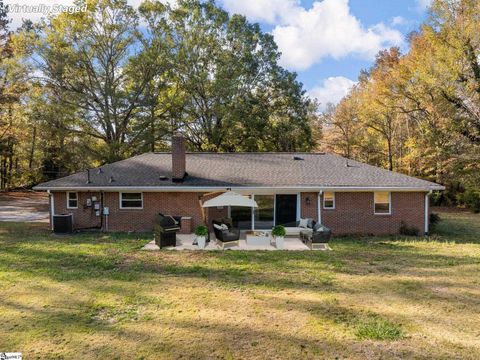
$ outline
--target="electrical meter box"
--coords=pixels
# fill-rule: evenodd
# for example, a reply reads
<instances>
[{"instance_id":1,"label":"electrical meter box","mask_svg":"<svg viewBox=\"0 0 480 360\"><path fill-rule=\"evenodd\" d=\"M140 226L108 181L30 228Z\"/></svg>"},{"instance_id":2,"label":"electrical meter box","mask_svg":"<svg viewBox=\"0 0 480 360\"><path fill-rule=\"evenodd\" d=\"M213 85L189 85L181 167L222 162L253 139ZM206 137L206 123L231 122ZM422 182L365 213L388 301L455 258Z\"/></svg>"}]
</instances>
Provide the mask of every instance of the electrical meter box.
<instances>
[{"instance_id":1,"label":"electrical meter box","mask_svg":"<svg viewBox=\"0 0 480 360\"><path fill-rule=\"evenodd\" d=\"M91 200L94 202L98 201L97 200L97 197L96 196L92 196Z\"/></svg>"},{"instance_id":2,"label":"electrical meter box","mask_svg":"<svg viewBox=\"0 0 480 360\"><path fill-rule=\"evenodd\" d=\"M87 208L88 206L89 208L92 204L92 201L89 197L86 201Z\"/></svg>"},{"instance_id":3,"label":"electrical meter box","mask_svg":"<svg viewBox=\"0 0 480 360\"><path fill-rule=\"evenodd\" d=\"M100 210L100 204L99 203L95 203L94 205L94 209L96 210Z\"/></svg>"},{"instance_id":4,"label":"electrical meter box","mask_svg":"<svg viewBox=\"0 0 480 360\"><path fill-rule=\"evenodd\" d=\"M103 214L105 215L109 215L109 207L104 207L103 210Z\"/></svg>"}]
</instances>

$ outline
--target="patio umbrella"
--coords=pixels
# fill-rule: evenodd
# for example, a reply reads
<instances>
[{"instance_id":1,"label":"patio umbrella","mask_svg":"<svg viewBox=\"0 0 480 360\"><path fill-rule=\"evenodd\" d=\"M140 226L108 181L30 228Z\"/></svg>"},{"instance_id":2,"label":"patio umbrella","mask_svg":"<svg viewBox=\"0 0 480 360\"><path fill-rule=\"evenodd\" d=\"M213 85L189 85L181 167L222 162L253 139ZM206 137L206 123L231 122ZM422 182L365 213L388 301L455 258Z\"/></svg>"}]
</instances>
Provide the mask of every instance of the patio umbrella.
<instances>
[{"instance_id":1,"label":"patio umbrella","mask_svg":"<svg viewBox=\"0 0 480 360\"><path fill-rule=\"evenodd\" d=\"M230 206L251 207L255 208L259 206L257 204L254 200L235 192L231 191L228 191L218 196L203 203L202 206L203 208L212 207Z\"/></svg>"}]
</instances>

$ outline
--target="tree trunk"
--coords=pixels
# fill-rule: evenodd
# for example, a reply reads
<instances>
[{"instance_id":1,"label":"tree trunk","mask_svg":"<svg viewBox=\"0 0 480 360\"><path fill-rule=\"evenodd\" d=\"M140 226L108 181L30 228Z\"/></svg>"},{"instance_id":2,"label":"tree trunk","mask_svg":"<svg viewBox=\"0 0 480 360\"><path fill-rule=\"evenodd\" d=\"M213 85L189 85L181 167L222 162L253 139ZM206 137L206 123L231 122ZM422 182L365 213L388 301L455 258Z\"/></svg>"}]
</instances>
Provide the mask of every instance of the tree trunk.
<instances>
[{"instance_id":1,"label":"tree trunk","mask_svg":"<svg viewBox=\"0 0 480 360\"><path fill-rule=\"evenodd\" d=\"M32 137L32 141L30 150L29 159L29 168L30 172L32 170L34 153L36 140L36 126L34 126L33 129Z\"/></svg>"}]
</instances>

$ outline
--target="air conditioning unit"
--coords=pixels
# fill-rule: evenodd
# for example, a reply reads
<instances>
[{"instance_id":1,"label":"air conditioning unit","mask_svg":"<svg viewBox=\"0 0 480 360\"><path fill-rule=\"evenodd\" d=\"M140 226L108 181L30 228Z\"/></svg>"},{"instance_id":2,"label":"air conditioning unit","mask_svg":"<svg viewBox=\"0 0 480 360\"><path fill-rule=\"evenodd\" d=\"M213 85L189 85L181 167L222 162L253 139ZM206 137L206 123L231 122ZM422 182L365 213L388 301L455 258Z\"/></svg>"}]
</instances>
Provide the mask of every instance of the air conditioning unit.
<instances>
[{"instance_id":1,"label":"air conditioning unit","mask_svg":"<svg viewBox=\"0 0 480 360\"><path fill-rule=\"evenodd\" d=\"M69 213L71 214L63 214L53 215L53 229L54 233L59 234L65 234L72 233L73 231L73 214Z\"/></svg>"}]
</instances>

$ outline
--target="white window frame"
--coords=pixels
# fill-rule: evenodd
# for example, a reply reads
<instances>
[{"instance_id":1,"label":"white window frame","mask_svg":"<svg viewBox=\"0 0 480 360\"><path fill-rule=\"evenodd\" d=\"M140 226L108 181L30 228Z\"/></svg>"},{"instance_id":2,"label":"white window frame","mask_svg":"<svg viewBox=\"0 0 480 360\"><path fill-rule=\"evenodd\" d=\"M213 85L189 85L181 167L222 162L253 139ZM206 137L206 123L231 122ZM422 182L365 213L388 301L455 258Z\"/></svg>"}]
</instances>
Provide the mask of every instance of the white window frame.
<instances>
[{"instance_id":1,"label":"white window frame","mask_svg":"<svg viewBox=\"0 0 480 360\"><path fill-rule=\"evenodd\" d=\"M322 200L323 205L323 209L328 210L334 210L336 206L336 193L332 191L325 191L323 194L323 202ZM327 193L332 193L333 195L333 206L331 207L326 207L325 204L325 194Z\"/></svg>"},{"instance_id":2,"label":"white window frame","mask_svg":"<svg viewBox=\"0 0 480 360\"><path fill-rule=\"evenodd\" d=\"M119 195L119 209L138 210L142 210L144 207L144 201L143 192L133 191L130 191L126 192L120 192ZM141 207L126 207L122 206L122 202L123 194L132 194L130 193L135 193L136 195L138 192L141 196L140 201L141 199Z\"/></svg>"},{"instance_id":3,"label":"white window frame","mask_svg":"<svg viewBox=\"0 0 480 360\"><path fill-rule=\"evenodd\" d=\"M392 211L392 205L391 192L383 191L377 191L373 193L373 205L374 215L391 215ZM388 213L377 213L375 210L375 203L376 205L375 199L375 195L376 193L380 193L382 192L387 192L388 194L389 204L388 202L389 208L389 209Z\"/></svg>"},{"instance_id":4,"label":"white window frame","mask_svg":"<svg viewBox=\"0 0 480 360\"><path fill-rule=\"evenodd\" d=\"M69 192L71 191L67 192L66 201L67 202L66 207L68 209L78 209L79 198L78 193L79 192ZM74 207L70 206L70 194L76 194L76 199L77 205Z\"/></svg>"}]
</instances>

